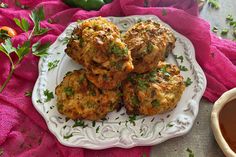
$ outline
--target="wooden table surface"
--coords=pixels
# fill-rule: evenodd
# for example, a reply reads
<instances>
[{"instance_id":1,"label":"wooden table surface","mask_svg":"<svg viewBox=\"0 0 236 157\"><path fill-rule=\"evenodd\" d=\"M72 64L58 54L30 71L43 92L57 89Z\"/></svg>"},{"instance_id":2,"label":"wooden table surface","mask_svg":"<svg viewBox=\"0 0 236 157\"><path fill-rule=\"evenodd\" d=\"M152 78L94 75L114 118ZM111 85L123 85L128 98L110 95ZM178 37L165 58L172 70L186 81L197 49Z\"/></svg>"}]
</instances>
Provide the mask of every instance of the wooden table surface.
<instances>
[{"instance_id":1,"label":"wooden table surface","mask_svg":"<svg viewBox=\"0 0 236 157\"><path fill-rule=\"evenodd\" d=\"M161 144L152 147L151 157L189 157L189 153L185 150L188 148L192 150L194 154L194 157L223 157L225 156L219 147L215 140L211 129L210 122L210 116L213 105L206 100L202 99L200 102L199 113L192 129L188 134L184 136L171 139ZM204 5L202 10L200 13L200 17L204 19L210 23L212 27L217 26L220 30L224 28L230 28L227 24L225 19L228 14L232 14L236 20L236 0L219 0L220 5L220 9L216 10L211 8L209 8L207 4ZM232 35L231 30L225 38L233 39ZM220 32L217 34L220 35Z\"/></svg>"}]
</instances>

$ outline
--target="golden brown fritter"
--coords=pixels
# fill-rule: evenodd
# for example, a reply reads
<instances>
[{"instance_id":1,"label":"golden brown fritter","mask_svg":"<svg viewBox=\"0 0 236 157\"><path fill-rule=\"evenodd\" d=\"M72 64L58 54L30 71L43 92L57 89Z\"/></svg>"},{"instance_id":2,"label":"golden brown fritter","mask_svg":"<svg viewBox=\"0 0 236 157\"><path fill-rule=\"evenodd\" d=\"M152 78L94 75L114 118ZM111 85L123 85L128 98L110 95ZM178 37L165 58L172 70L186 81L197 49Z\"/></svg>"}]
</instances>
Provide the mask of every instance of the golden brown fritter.
<instances>
[{"instance_id":1,"label":"golden brown fritter","mask_svg":"<svg viewBox=\"0 0 236 157\"><path fill-rule=\"evenodd\" d=\"M112 23L103 18L97 18L82 22L74 31L72 34L72 37L68 44L66 49L66 53L73 59L82 65L83 65L86 70L86 74L88 79L92 82L98 87L104 89L111 89L115 88L120 82L126 78L128 73L129 73L133 70L133 66L131 57L131 53L128 49L125 43L121 41L119 31L117 27Z\"/></svg>"},{"instance_id":2,"label":"golden brown fritter","mask_svg":"<svg viewBox=\"0 0 236 157\"><path fill-rule=\"evenodd\" d=\"M123 39L126 44L131 52L132 57L134 66L134 72L139 73L144 73L149 71L160 61L164 61L165 57L170 52L174 49L176 39L173 33L170 29L159 23L155 22L151 20L148 20L143 22L139 22L132 27L124 34Z\"/></svg>"},{"instance_id":3,"label":"golden brown fritter","mask_svg":"<svg viewBox=\"0 0 236 157\"><path fill-rule=\"evenodd\" d=\"M140 74L132 73L128 78L123 84L122 86L124 98L124 103L128 114L132 114L151 115L160 114L166 112L175 108L177 104L180 99L185 87L183 80L183 78L180 74L180 72L177 66L163 62L159 62L157 69L150 72L144 74Z\"/></svg>"},{"instance_id":4,"label":"golden brown fritter","mask_svg":"<svg viewBox=\"0 0 236 157\"><path fill-rule=\"evenodd\" d=\"M91 82L87 80L84 70L77 70L65 76L62 82L56 87L57 103L58 111L63 114L72 119L77 119L98 120L104 118L107 114L107 113L112 111L117 108L120 101L120 97L118 93L120 93L119 89L109 90L104 90L96 88Z\"/></svg>"}]
</instances>

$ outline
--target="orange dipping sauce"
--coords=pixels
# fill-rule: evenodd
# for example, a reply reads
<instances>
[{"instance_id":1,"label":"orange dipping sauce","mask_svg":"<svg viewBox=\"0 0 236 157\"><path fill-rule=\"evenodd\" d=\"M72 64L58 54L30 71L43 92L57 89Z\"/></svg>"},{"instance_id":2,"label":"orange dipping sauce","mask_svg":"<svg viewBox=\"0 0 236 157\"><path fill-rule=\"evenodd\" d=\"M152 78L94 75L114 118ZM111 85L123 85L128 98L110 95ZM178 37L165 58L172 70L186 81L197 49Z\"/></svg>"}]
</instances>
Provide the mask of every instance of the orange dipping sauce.
<instances>
[{"instance_id":1,"label":"orange dipping sauce","mask_svg":"<svg viewBox=\"0 0 236 157\"><path fill-rule=\"evenodd\" d=\"M220 128L224 138L232 150L236 153L236 99L232 100L226 104L225 105L221 110L219 116L219 122Z\"/></svg>"}]
</instances>

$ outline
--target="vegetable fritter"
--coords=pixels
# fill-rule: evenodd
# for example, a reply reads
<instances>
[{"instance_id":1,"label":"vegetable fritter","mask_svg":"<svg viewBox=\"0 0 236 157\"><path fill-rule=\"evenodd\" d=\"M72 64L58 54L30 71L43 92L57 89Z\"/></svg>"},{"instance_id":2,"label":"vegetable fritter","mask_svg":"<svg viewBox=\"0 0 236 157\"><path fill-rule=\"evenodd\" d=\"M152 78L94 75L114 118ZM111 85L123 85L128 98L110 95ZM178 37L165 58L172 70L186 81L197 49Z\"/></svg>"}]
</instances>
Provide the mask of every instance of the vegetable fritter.
<instances>
[{"instance_id":1,"label":"vegetable fritter","mask_svg":"<svg viewBox=\"0 0 236 157\"><path fill-rule=\"evenodd\" d=\"M140 74L134 73L130 74L128 78L122 85L123 92L124 96L124 103L128 114L132 114L151 115L160 114L166 112L175 108L177 104L180 99L185 87L183 80L183 78L180 74L180 72L177 66L160 61L156 69L144 74Z\"/></svg>"},{"instance_id":2,"label":"vegetable fritter","mask_svg":"<svg viewBox=\"0 0 236 157\"><path fill-rule=\"evenodd\" d=\"M123 39L126 44L131 52L132 57L134 66L134 72L139 73L144 73L149 71L160 61L164 61L169 52L171 52L174 48L176 39L173 33L170 29L159 23L155 22L151 20L146 20L148 21L139 22L132 27L124 34Z\"/></svg>"},{"instance_id":3,"label":"vegetable fritter","mask_svg":"<svg viewBox=\"0 0 236 157\"><path fill-rule=\"evenodd\" d=\"M79 24L72 34L72 37L69 42L66 49L66 53L73 59L82 65L83 65L86 71L87 78L92 82L99 88L106 89L111 89L115 88L120 82L126 78L128 74L133 70L133 66L132 62L131 53L128 49L125 43L121 41L120 33L117 27L112 23L103 18L95 18L97 19L86 20Z\"/></svg>"},{"instance_id":4,"label":"vegetable fritter","mask_svg":"<svg viewBox=\"0 0 236 157\"><path fill-rule=\"evenodd\" d=\"M118 108L121 99L118 93L120 93L119 89L109 90L104 90L96 88L91 82L87 80L84 70L77 70L65 76L62 82L56 87L57 103L58 111L63 114L72 119L77 119L98 120L104 118L108 112L110 112Z\"/></svg>"}]
</instances>

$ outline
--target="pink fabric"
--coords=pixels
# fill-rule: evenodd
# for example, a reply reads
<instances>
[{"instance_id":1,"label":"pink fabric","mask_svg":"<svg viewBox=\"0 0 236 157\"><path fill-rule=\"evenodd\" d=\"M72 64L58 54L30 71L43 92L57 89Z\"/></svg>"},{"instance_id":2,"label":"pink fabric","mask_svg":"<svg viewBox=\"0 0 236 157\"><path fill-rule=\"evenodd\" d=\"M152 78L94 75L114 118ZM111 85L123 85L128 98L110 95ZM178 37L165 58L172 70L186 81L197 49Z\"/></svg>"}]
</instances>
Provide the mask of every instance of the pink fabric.
<instances>
[{"instance_id":1,"label":"pink fabric","mask_svg":"<svg viewBox=\"0 0 236 157\"><path fill-rule=\"evenodd\" d=\"M197 4L192 0L150 0L148 7L144 7L144 0L114 0L112 4L107 4L98 11L87 11L77 8L70 8L58 0L18 0L23 4L29 6L29 10L22 10L15 6L15 0L2 0L9 4L10 8L6 9L0 9L0 26L6 25L15 28L19 35L12 39L15 45L23 42L27 36L13 22L13 17L24 17L30 22L32 30L32 23L28 16L31 9L40 6L44 6L47 19L51 19L53 21L52 25L45 20L41 26L53 28L46 35L32 39L34 42L39 40L42 42L54 41L70 22L96 16L122 16L140 14L154 14L172 26L176 30L190 39L195 47L197 60L203 69L207 77L208 85L204 97L213 102L225 91L236 86L236 43L226 40L222 40L210 33L210 27L208 23L198 17ZM84 156L93 157L140 157L144 154L149 157L150 151L150 147L137 147L130 149L113 148L99 151L77 148L73 148L62 146L48 130L44 121L34 108L29 97L24 96L25 91L31 91L38 76L38 58L32 55L27 55L15 72L13 77L4 91L0 95L0 147L4 152L2 156L7 157L13 156L26 157L32 156L47 157L61 156L68 157L86 157ZM0 60L1 64L0 71L0 83L3 83L9 71L10 65L7 59L4 55L0 54ZM162 13L164 7L168 15L163 16Z\"/></svg>"}]
</instances>

